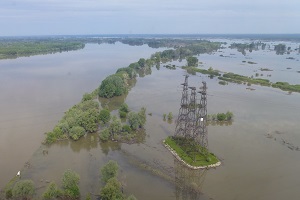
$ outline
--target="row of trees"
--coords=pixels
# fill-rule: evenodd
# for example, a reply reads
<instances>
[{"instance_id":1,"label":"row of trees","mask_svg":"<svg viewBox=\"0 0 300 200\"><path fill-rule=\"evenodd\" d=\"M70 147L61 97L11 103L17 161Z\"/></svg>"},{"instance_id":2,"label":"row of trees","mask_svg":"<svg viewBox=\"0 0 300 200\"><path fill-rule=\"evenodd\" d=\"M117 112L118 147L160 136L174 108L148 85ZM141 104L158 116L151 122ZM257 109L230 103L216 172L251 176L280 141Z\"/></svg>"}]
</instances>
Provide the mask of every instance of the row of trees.
<instances>
[{"instance_id":1,"label":"row of trees","mask_svg":"<svg viewBox=\"0 0 300 200\"><path fill-rule=\"evenodd\" d=\"M117 175L118 177L119 165L114 161L111 160L100 169L100 173L101 181L105 184L103 188L100 188L100 196L102 200L137 200L133 195L126 197L123 193L121 184L118 180ZM59 188L55 182L49 183L41 198L44 200L61 199L80 199L81 194L79 186L80 176L75 172L69 169L63 173L62 180L62 188ZM20 180L11 187L6 189L5 194L7 199L18 199L29 200L33 198L36 192L36 188L34 182L31 180ZM91 198L90 194L88 194L85 200L90 200Z\"/></svg>"}]
</instances>

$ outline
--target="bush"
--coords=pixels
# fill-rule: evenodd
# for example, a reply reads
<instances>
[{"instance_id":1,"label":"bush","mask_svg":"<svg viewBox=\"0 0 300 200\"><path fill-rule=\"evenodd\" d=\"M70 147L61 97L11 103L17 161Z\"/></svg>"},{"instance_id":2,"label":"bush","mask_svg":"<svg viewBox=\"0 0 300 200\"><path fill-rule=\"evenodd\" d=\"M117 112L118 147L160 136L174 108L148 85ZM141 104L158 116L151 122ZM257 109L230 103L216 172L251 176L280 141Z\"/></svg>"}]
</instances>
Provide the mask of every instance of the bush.
<instances>
[{"instance_id":1,"label":"bush","mask_svg":"<svg viewBox=\"0 0 300 200\"><path fill-rule=\"evenodd\" d=\"M119 109L121 111L127 113L130 111L128 105L125 103L121 104L121 105Z\"/></svg>"},{"instance_id":2,"label":"bush","mask_svg":"<svg viewBox=\"0 0 300 200\"><path fill-rule=\"evenodd\" d=\"M128 132L128 134L131 130L130 126L126 124L124 126L123 124L122 131L124 132Z\"/></svg>"},{"instance_id":3,"label":"bush","mask_svg":"<svg viewBox=\"0 0 300 200\"><path fill-rule=\"evenodd\" d=\"M62 195L62 191L59 190L57 186L54 182L53 182L49 184L46 190L43 194L42 196L44 200L56 199L57 198Z\"/></svg>"},{"instance_id":4,"label":"bush","mask_svg":"<svg viewBox=\"0 0 300 200\"><path fill-rule=\"evenodd\" d=\"M14 186L12 190L12 196L15 198L25 199L29 199L34 195L35 191L35 187L33 181L29 180L20 180L22 181L17 182Z\"/></svg>"},{"instance_id":5,"label":"bush","mask_svg":"<svg viewBox=\"0 0 300 200\"><path fill-rule=\"evenodd\" d=\"M108 140L110 136L110 132L109 129L105 128L107 129L102 130L99 136L101 137L99 138L103 141L107 141Z\"/></svg>"},{"instance_id":6,"label":"bush","mask_svg":"<svg viewBox=\"0 0 300 200\"><path fill-rule=\"evenodd\" d=\"M125 93L126 93L126 85L123 79L119 76L115 74L109 76L105 79L102 82L99 88L99 92L98 93L100 97L111 98L115 96L119 96Z\"/></svg>"},{"instance_id":7,"label":"bush","mask_svg":"<svg viewBox=\"0 0 300 200\"><path fill-rule=\"evenodd\" d=\"M87 93L85 93L82 98L82 102L85 101L92 100L93 98L91 94Z\"/></svg>"},{"instance_id":8,"label":"bush","mask_svg":"<svg viewBox=\"0 0 300 200\"><path fill-rule=\"evenodd\" d=\"M111 117L110 115L110 111L106 109L104 109L100 111L99 118L102 122L106 124L106 123L110 121Z\"/></svg>"},{"instance_id":9,"label":"bush","mask_svg":"<svg viewBox=\"0 0 300 200\"><path fill-rule=\"evenodd\" d=\"M121 132L122 128L122 124L120 120L121 119L119 119L114 116L110 125L109 128L110 131L113 135Z\"/></svg>"},{"instance_id":10,"label":"bush","mask_svg":"<svg viewBox=\"0 0 300 200\"><path fill-rule=\"evenodd\" d=\"M102 188L101 193L100 195L102 200L121 200L123 199L123 195L120 189L121 187L121 185L115 177L110 179L109 179L106 185Z\"/></svg>"},{"instance_id":11,"label":"bush","mask_svg":"<svg viewBox=\"0 0 300 200\"><path fill-rule=\"evenodd\" d=\"M139 128L140 124L140 118L139 114L134 112L130 112L128 115L128 122L130 126L133 130L137 130L135 129Z\"/></svg>"},{"instance_id":12,"label":"bush","mask_svg":"<svg viewBox=\"0 0 300 200\"><path fill-rule=\"evenodd\" d=\"M173 119L173 115L172 112L169 112L168 116L168 120L172 120Z\"/></svg>"},{"instance_id":13,"label":"bush","mask_svg":"<svg viewBox=\"0 0 300 200\"><path fill-rule=\"evenodd\" d=\"M224 113L218 113L217 115L217 119L218 121L222 121L226 120L226 114Z\"/></svg>"},{"instance_id":14,"label":"bush","mask_svg":"<svg viewBox=\"0 0 300 200\"><path fill-rule=\"evenodd\" d=\"M76 126L72 127L69 134L70 136L73 140L77 140L84 135L85 135L85 131L84 128L83 128L79 126Z\"/></svg>"},{"instance_id":15,"label":"bush","mask_svg":"<svg viewBox=\"0 0 300 200\"><path fill-rule=\"evenodd\" d=\"M101 178L103 182L107 183L109 179L114 178L117 176L119 168L119 166L116 161L110 160L109 162L100 169Z\"/></svg>"},{"instance_id":16,"label":"bush","mask_svg":"<svg viewBox=\"0 0 300 200\"><path fill-rule=\"evenodd\" d=\"M119 114L120 118L126 118L127 114L127 113L120 110L119 109Z\"/></svg>"},{"instance_id":17,"label":"bush","mask_svg":"<svg viewBox=\"0 0 300 200\"><path fill-rule=\"evenodd\" d=\"M68 198L75 199L80 197L80 193L79 186L78 186L80 178L79 175L71 170L68 170L64 172L62 180L62 183L64 191L64 195Z\"/></svg>"}]
</instances>

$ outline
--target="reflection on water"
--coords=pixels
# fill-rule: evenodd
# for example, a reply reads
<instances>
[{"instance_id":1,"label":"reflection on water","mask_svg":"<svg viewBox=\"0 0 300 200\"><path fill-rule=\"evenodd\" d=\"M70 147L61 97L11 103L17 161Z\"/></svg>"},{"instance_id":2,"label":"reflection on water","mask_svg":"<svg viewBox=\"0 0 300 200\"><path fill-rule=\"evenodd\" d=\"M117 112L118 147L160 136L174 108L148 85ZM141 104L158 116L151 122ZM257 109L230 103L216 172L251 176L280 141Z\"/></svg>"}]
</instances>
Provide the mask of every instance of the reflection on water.
<instances>
[{"instance_id":1,"label":"reflection on water","mask_svg":"<svg viewBox=\"0 0 300 200\"><path fill-rule=\"evenodd\" d=\"M151 76L140 77L126 97L118 97L111 101L103 103L102 107L108 106L112 111L125 100L132 111L137 111L144 106L151 115L147 115L147 122L145 126L145 139L140 144L122 144L115 142L102 143L98 141L96 134L90 134L76 142L62 141L49 147L44 146L36 152L30 160L30 168L24 170L24 178L34 179L38 186L46 185L43 180L55 181L59 183L64 170L70 168L79 173L81 178L80 185L83 196L88 192L99 194L99 169L110 159L117 160L120 166L124 184L124 190L126 194L133 194L139 199L148 200L157 199L171 200L176 199L203 199L207 196L217 200L230 200L234 199L243 200L266 200L297 199L299 195L298 187L300 180L295 174L299 173L300 159L299 151L290 149L287 145L283 145L278 139L283 140L287 143L292 143L294 147L300 146L299 105L300 94L296 93L289 95L277 89L258 86L253 86L256 91L249 91L245 85L230 84L224 87L218 84L218 80L209 78L200 74L190 77L189 81L191 85L200 86L201 81L206 81L208 86L208 110L211 114L229 111L235 114L234 123L208 127L209 146L211 151L223 160L224 165L215 170L189 170L176 161L171 153L162 146L161 141L168 136L173 134L175 123L170 124L163 121L163 114L173 112L175 120L180 106L181 92L180 84L185 71L180 69L170 70L163 68L159 70L152 68ZM226 71L232 71L236 73L240 71L251 72L257 66L239 66L244 57L234 58L222 58L217 53L213 55L201 55L199 61L204 60L206 66L212 65L207 60L212 61L213 65L223 66ZM262 63L273 64L273 57L265 54L260 57ZM291 76L289 81L299 83L299 79ZM273 140L266 137L268 133L273 135ZM43 148L49 152L45 156L42 152ZM132 159L144 165L133 164ZM290 61L283 62L281 56L281 62L288 65ZM167 177L174 177L174 182ZM253 51L251 55L258 55ZM252 69L247 71L247 67Z\"/></svg>"},{"instance_id":2,"label":"reflection on water","mask_svg":"<svg viewBox=\"0 0 300 200\"><path fill-rule=\"evenodd\" d=\"M204 197L201 193L202 187L208 170L204 169L196 170L190 169L182 165L182 163L175 158L174 157L175 183L175 192L176 200L195 200L204 199Z\"/></svg>"}]
</instances>

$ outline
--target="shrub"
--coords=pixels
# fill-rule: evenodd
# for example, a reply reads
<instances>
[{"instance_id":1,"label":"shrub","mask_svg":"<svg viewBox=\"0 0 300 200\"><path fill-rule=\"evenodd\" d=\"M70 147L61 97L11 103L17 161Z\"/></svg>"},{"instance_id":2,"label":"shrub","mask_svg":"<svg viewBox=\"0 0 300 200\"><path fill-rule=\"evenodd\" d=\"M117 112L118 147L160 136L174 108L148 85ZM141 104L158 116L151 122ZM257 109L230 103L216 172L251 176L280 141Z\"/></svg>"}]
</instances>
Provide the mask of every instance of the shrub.
<instances>
[{"instance_id":1,"label":"shrub","mask_svg":"<svg viewBox=\"0 0 300 200\"><path fill-rule=\"evenodd\" d=\"M33 181L29 180L22 180L18 182L14 185L14 186L12 190L12 195L14 198L29 199L34 195L35 191L35 187Z\"/></svg>"},{"instance_id":2,"label":"shrub","mask_svg":"<svg viewBox=\"0 0 300 200\"><path fill-rule=\"evenodd\" d=\"M120 110L119 109L119 114L120 118L126 118L127 114L127 113Z\"/></svg>"},{"instance_id":3,"label":"shrub","mask_svg":"<svg viewBox=\"0 0 300 200\"><path fill-rule=\"evenodd\" d=\"M169 112L168 116L168 120L172 120L173 119L173 115L172 112Z\"/></svg>"},{"instance_id":4,"label":"shrub","mask_svg":"<svg viewBox=\"0 0 300 200\"><path fill-rule=\"evenodd\" d=\"M226 120L226 114L224 113L218 113L217 115L217 119L218 121L222 121Z\"/></svg>"},{"instance_id":5,"label":"shrub","mask_svg":"<svg viewBox=\"0 0 300 200\"><path fill-rule=\"evenodd\" d=\"M107 141L109 139L110 135L110 131L106 128L107 129L102 130L99 136L101 137L99 138L103 141Z\"/></svg>"},{"instance_id":6,"label":"shrub","mask_svg":"<svg viewBox=\"0 0 300 200\"><path fill-rule=\"evenodd\" d=\"M117 176L119 168L119 166L116 161L111 160L101 168L100 171L102 181L106 183L107 181L108 183L108 180Z\"/></svg>"},{"instance_id":7,"label":"shrub","mask_svg":"<svg viewBox=\"0 0 300 200\"><path fill-rule=\"evenodd\" d=\"M77 140L84 135L85 135L85 131L84 128L83 128L79 126L75 126L70 129L70 134L69 132L70 137L74 140Z\"/></svg>"},{"instance_id":8,"label":"shrub","mask_svg":"<svg viewBox=\"0 0 300 200\"><path fill-rule=\"evenodd\" d=\"M121 105L119 109L121 111L127 113L130 111L128 105L125 103L121 104Z\"/></svg>"},{"instance_id":9,"label":"shrub","mask_svg":"<svg viewBox=\"0 0 300 200\"><path fill-rule=\"evenodd\" d=\"M100 195L102 200L119 200L123 199L123 195L120 189L121 187L121 185L116 178L113 178L109 179L106 185L102 188L101 193Z\"/></svg>"},{"instance_id":10,"label":"shrub","mask_svg":"<svg viewBox=\"0 0 300 200\"><path fill-rule=\"evenodd\" d=\"M110 113L110 111L106 109L104 109L100 111L99 118L103 123L105 123L109 122L111 118Z\"/></svg>"},{"instance_id":11,"label":"shrub","mask_svg":"<svg viewBox=\"0 0 300 200\"><path fill-rule=\"evenodd\" d=\"M126 124L124 126L123 124L122 131L124 132L128 132L128 134L131 130L130 126Z\"/></svg>"},{"instance_id":12,"label":"shrub","mask_svg":"<svg viewBox=\"0 0 300 200\"><path fill-rule=\"evenodd\" d=\"M140 124L140 118L139 114L134 112L130 112L128 115L128 122L130 126L133 130L137 130L135 129L139 128Z\"/></svg>"},{"instance_id":13,"label":"shrub","mask_svg":"<svg viewBox=\"0 0 300 200\"><path fill-rule=\"evenodd\" d=\"M98 93L100 97L111 98L115 96L119 96L123 94L127 91L126 88L124 80L119 76L115 74L109 76L105 79L102 82L99 88L99 92Z\"/></svg>"},{"instance_id":14,"label":"shrub","mask_svg":"<svg viewBox=\"0 0 300 200\"><path fill-rule=\"evenodd\" d=\"M58 189L57 185L53 182L49 184L45 192L44 192L42 196L44 200L56 199L57 198L62 195L62 192Z\"/></svg>"},{"instance_id":15,"label":"shrub","mask_svg":"<svg viewBox=\"0 0 300 200\"><path fill-rule=\"evenodd\" d=\"M93 98L91 94L87 93L85 93L82 98L82 102L85 101L92 100Z\"/></svg>"},{"instance_id":16,"label":"shrub","mask_svg":"<svg viewBox=\"0 0 300 200\"><path fill-rule=\"evenodd\" d=\"M80 197L80 193L79 186L78 186L80 178L78 174L73 171L69 169L70 170L65 171L63 175L62 182L63 187L64 191L64 195L69 198L78 198Z\"/></svg>"}]
</instances>

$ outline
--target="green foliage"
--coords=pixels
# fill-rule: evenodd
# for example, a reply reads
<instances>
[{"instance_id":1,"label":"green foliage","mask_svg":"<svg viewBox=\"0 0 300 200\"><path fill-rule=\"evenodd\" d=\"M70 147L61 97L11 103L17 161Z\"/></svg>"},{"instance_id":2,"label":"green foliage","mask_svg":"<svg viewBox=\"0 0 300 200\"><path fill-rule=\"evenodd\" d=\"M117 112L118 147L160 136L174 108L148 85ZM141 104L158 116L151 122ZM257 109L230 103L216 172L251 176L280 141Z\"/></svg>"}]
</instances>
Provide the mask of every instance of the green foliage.
<instances>
[{"instance_id":1,"label":"green foliage","mask_svg":"<svg viewBox=\"0 0 300 200\"><path fill-rule=\"evenodd\" d=\"M119 109L121 111L128 113L130 111L128 105L125 103L121 104L121 105Z\"/></svg>"},{"instance_id":2,"label":"green foliage","mask_svg":"<svg viewBox=\"0 0 300 200\"><path fill-rule=\"evenodd\" d=\"M89 192L87 196L86 195L86 200L91 200L91 194Z\"/></svg>"},{"instance_id":3,"label":"green foliage","mask_svg":"<svg viewBox=\"0 0 300 200\"><path fill-rule=\"evenodd\" d=\"M6 190L5 191L5 198L8 199L12 198L13 196L12 189L10 188Z\"/></svg>"},{"instance_id":4,"label":"green foliage","mask_svg":"<svg viewBox=\"0 0 300 200\"><path fill-rule=\"evenodd\" d=\"M270 86L271 84L269 80L265 79L256 78L256 79L232 73L227 73L223 74L223 77L219 77L219 79L225 81L232 82L240 84L244 82L244 83L248 83L261 85L266 86Z\"/></svg>"},{"instance_id":5,"label":"green foliage","mask_svg":"<svg viewBox=\"0 0 300 200\"><path fill-rule=\"evenodd\" d=\"M229 111L227 111L226 114L226 119L227 121L232 120L233 116L233 113Z\"/></svg>"},{"instance_id":6,"label":"green foliage","mask_svg":"<svg viewBox=\"0 0 300 200\"><path fill-rule=\"evenodd\" d=\"M118 118L114 116L112 119L112 122L110 124L109 129L112 135L116 134L121 132L122 128L122 124L120 120L119 118L118 120Z\"/></svg>"},{"instance_id":7,"label":"green foliage","mask_svg":"<svg viewBox=\"0 0 300 200\"><path fill-rule=\"evenodd\" d=\"M172 120L173 119L173 115L172 112L169 112L168 116L168 120Z\"/></svg>"},{"instance_id":8,"label":"green foliage","mask_svg":"<svg viewBox=\"0 0 300 200\"><path fill-rule=\"evenodd\" d=\"M62 195L62 192L57 186L54 182L51 182L48 186L46 190L43 194L42 196L44 200L47 200L56 199Z\"/></svg>"},{"instance_id":9,"label":"green foliage","mask_svg":"<svg viewBox=\"0 0 300 200\"><path fill-rule=\"evenodd\" d=\"M124 124L122 128L122 131L125 132L130 133L131 131L131 129L129 125L125 124Z\"/></svg>"},{"instance_id":10,"label":"green foliage","mask_svg":"<svg viewBox=\"0 0 300 200\"><path fill-rule=\"evenodd\" d=\"M11 41L3 43L1 43L0 48L0 55L1 55L0 59L4 59L21 57L35 55L39 55L43 54L60 52L67 51L76 50L84 48L84 43L80 42L67 41L59 40L54 41L40 40L31 41L26 40L28 41Z\"/></svg>"},{"instance_id":11,"label":"green foliage","mask_svg":"<svg viewBox=\"0 0 300 200\"><path fill-rule=\"evenodd\" d=\"M69 133L70 137L74 140L78 140L81 136L85 135L85 131L84 128L83 128L79 126L75 126L71 128Z\"/></svg>"},{"instance_id":12,"label":"green foliage","mask_svg":"<svg viewBox=\"0 0 300 200\"><path fill-rule=\"evenodd\" d=\"M146 60L144 58L140 58L138 62L138 63L141 68L145 67L146 63Z\"/></svg>"},{"instance_id":13,"label":"green foliage","mask_svg":"<svg viewBox=\"0 0 300 200\"><path fill-rule=\"evenodd\" d=\"M125 67L127 68L119 68L116 72L116 73L125 72L127 73L130 79L135 78L136 77L136 73L135 69L130 67Z\"/></svg>"},{"instance_id":14,"label":"green foliage","mask_svg":"<svg viewBox=\"0 0 300 200\"><path fill-rule=\"evenodd\" d=\"M138 113L140 122L140 125L139 126L143 127L145 125L146 121L146 108L144 107L142 107Z\"/></svg>"},{"instance_id":15,"label":"green foliage","mask_svg":"<svg viewBox=\"0 0 300 200\"><path fill-rule=\"evenodd\" d=\"M102 141L106 141L109 140L111 134L110 133L109 129L107 128L103 130L102 130L99 136Z\"/></svg>"},{"instance_id":16,"label":"green foliage","mask_svg":"<svg viewBox=\"0 0 300 200\"><path fill-rule=\"evenodd\" d=\"M126 118L127 114L127 113L120 110L119 109L119 114L120 118Z\"/></svg>"},{"instance_id":17,"label":"green foliage","mask_svg":"<svg viewBox=\"0 0 300 200\"><path fill-rule=\"evenodd\" d=\"M63 139L67 138L68 135L74 139L76 140L78 139L85 134L85 132L94 132L96 131L98 127L97 123L99 122L99 104L96 102L92 100L88 100L79 103L68 110L52 132L48 132L45 141L46 144L50 144L58 140L59 139ZM73 127L82 127L84 130L84 133L79 132L78 128L74 129ZM75 136L74 133L78 133Z\"/></svg>"},{"instance_id":18,"label":"green foliage","mask_svg":"<svg viewBox=\"0 0 300 200\"><path fill-rule=\"evenodd\" d=\"M196 72L204 74L207 74L213 76L220 76L220 74L218 70L214 70L214 69L210 67L208 70L196 68L197 67L183 67L183 69L186 69L188 73L193 74L197 73Z\"/></svg>"},{"instance_id":19,"label":"green foliage","mask_svg":"<svg viewBox=\"0 0 300 200\"><path fill-rule=\"evenodd\" d=\"M198 58L190 56L188 57L187 57L186 61L187 59L187 64L188 66L197 67L198 65Z\"/></svg>"},{"instance_id":20,"label":"green foliage","mask_svg":"<svg viewBox=\"0 0 300 200\"><path fill-rule=\"evenodd\" d=\"M120 189L121 189L121 185L115 177L110 179L109 179L107 183L102 189L100 195L102 200L122 200L124 198L122 193Z\"/></svg>"},{"instance_id":21,"label":"green foliage","mask_svg":"<svg viewBox=\"0 0 300 200\"><path fill-rule=\"evenodd\" d=\"M124 81L119 75L115 74L109 76L103 80L99 88L99 93L98 93L100 97L111 98L115 96L119 96L127 92L126 85Z\"/></svg>"},{"instance_id":22,"label":"green foliage","mask_svg":"<svg viewBox=\"0 0 300 200\"><path fill-rule=\"evenodd\" d=\"M219 84L222 85L226 85L229 84L225 81L219 81Z\"/></svg>"},{"instance_id":23,"label":"green foliage","mask_svg":"<svg viewBox=\"0 0 300 200\"><path fill-rule=\"evenodd\" d=\"M106 109L104 109L100 111L99 118L102 122L106 124L106 123L110 121L111 118L110 111Z\"/></svg>"},{"instance_id":24,"label":"green foliage","mask_svg":"<svg viewBox=\"0 0 300 200\"><path fill-rule=\"evenodd\" d=\"M68 198L75 199L80 197L80 193L79 186L78 186L80 178L78 174L71 170L66 170L63 175L62 181L62 185L64 190L64 196L66 196Z\"/></svg>"},{"instance_id":25,"label":"green foliage","mask_svg":"<svg viewBox=\"0 0 300 200\"><path fill-rule=\"evenodd\" d=\"M299 83L298 85L290 85L289 83L285 82L277 82L273 84L272 83L272 87L276 88L280 88L281 90L295 92L300 92L300 87Z\"/></svg>"},{"instance_id":26,"label":"green foliage","mask_svg":"<svg viewBox=\"0 0 300 200\"><path fill-rule=\"evenodd\" d=\"M163 116L163 120L165 121L167 116L168 115L164 113Z\"/></svg>"},{"instance_id":27,"label":"green foliage","mask_svg":"<svg viewBox=\"0 0 300 200\"><path fill-rule=\"evenodd\" d=\"M14 198L27 199L29 199L34 195L35 191L35 187L33 181L29 180L19 180L14 186L12 190L12 194Z\"/></svg>"},{"instance_id":28,"label":"green foliage","mask_svg":"<svg viewBox=\"0 0 300 200\"><path fill-rule=\"evenodd\" d=\"M93 98L92 94L86 93L85 93L82 98L82 101L86 101L94 99Z\"/></svg>"},{"instance_id":29,"label":"green foliage","mask_svg":"<svg viewBox=\"0 0 300 200\"><path fill-rule=\"evenodd\" d=\"M116 161L111 160L101 168L100 171L101 178L103 182L107 183L109 179L114 178L118 175L119 166Z\"/></svg>"},{"instance_id":30,"label":"green foliage","mask_svg":"<svg viewBox=\"0 0 300 200\"><path fill-rule=\"evenodd\" d=\"M218 113L217 115L217 119L218 121L222 121L226 120L226 114L224 113Z\"/></svg>"},{"instance_id":31,"label":"green foliage","mask_svg":"<svg viewBox=\"0 0 300 200\"><path fill-rule=\"evenodd\" d=\"M165 139L165 144L167 144L176 152L179 157L187 163L193 166L206 166L212 164L218 163L218 159L213 154L208 152L208 150L202 147L196 143L193 139L189 139L182 137L169 137ZM185 145L188 144L190 145Z\"/></svg>"},{"instance_id":32,"label":"green foliage","mask_svg":"<svg viewBox=\"0 0 300 200\"><path fill-rule=\"evenodd\" d=\"M140 118L139 114L134 112L130 112L128 115L128 122L131 128L134 130L138 129L140 125Z\"/></svg>"}]
</instances>

